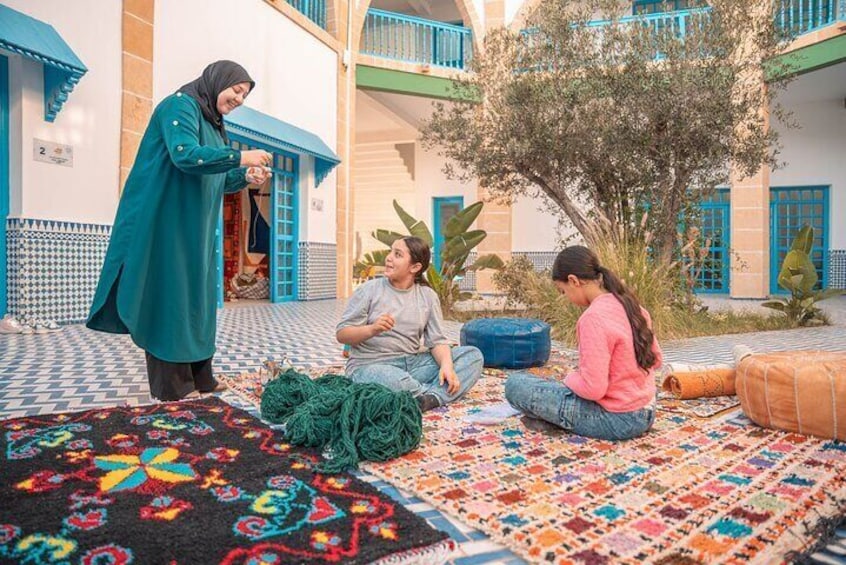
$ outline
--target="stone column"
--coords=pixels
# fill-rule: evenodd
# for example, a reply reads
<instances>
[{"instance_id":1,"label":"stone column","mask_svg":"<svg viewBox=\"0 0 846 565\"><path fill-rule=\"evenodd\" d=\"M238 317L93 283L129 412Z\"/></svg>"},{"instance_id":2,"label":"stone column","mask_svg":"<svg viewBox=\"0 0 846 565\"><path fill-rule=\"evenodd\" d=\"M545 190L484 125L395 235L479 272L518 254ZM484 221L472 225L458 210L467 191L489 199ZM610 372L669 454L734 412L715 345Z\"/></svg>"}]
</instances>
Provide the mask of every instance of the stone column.
<instances>
[{"instance_id":1,"label":"stone column","mask_svg":"<svg viewBox=\"0 0 846 565\"><path fill-rule=\"evenodd\" d=\"M153 78L153 48L154 0L124 0L122 19L122 93L120 159L120 180L119 191L122 191L124 184L135 159L141 139L152 114Z\"/></svg>"},{"instance_id":2,"label":"stone column","mask_svg":"<svg viewBox=\"0 0 846 565\"><path fill-rule=\"evenodd\" d=\"M770 217L769 213L770 171L769 166L762 166L756 174L746 178L733 166L730 179L731 213L730 263L731 267L730 293L733 298L764 298L769 294L770 246ZM748 35L741 43L735 56L743 60L754 60L760 57L755 51L755 43L748 34L755 34L755 27L771 17L771 2L764 1L753 4L750 8L757 22L744 32ZM763 68L753 68L740 77L733 96L751 96L767 92ZM766 96L761 96L762 106L751 119L762 119L764 128L769 127L769 110ZM738 135L743 135L745 124L738 125Z\"/></svg>"},{"instance_id":3,"label":"stone column","mask_svg":"<svg viewBox=\"0 0 846 565\"><path fill-rule=\"evenodd\" d=\"M770 172L769 168L763 167L755 176L740 179L738 173L733 173L731 181L731 268L730 293L732 298L763 298L769 295L770 275L770 221L769 206Z\"/></svg>"},{"instance_id":4,"label":"stone column","mask_svg":"<svg viewBox=\"0 0 846 565\"><path fill-rule=\"evenodd\" d=\"M334 18L337 31L337 38L340 45L337 80L337 151L341 161L336 170L337 183L336 188L336 243L337 271L336 294L338 298L348 298L352 292L352 264L354 259L353 240L354 189L352 171L355 141L355 53L357 45L344 57L344 53L347 47L349 14L348 3L353 0L347 0L336 3L337 8ZM353 38L357 37L356 30L360 23L353 8Z\"/></svg>"},{"instance_id":5,"label":"stone column","mask_svg":"<svg viewBox=\"0 0 846 565\"><path fill-rule=\"evenodd\" d=\"M477 227L486 231L488 236L477 248L479 255L495 253L504 261L511 260L512 242L512 212L510 204L501 204L487 201L477 221ZM485 0L484 7L485 29L490 30L505 25L505 0ZM492 282L493 270L483 270L476 273L476 288L478 292L496 292L496 288ZM485 200L488 192L480 185L477 190L478 200Z\"/></svg>"}]
</instances>

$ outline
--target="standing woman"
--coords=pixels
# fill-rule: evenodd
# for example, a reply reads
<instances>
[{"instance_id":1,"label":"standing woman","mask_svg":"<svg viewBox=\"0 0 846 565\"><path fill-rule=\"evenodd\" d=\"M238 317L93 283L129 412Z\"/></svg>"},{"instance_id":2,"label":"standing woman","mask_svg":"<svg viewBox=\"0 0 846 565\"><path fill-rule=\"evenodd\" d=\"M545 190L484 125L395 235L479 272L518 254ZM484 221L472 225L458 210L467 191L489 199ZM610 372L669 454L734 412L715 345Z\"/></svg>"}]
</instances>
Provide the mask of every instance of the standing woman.
<instances>
[{"instance_id":1,"label":"standing woman","mask_svg":"<svg viewBox=\"0 0 846 565\"><path fill-rule=\"evenodd\" d=\"M231 61L218 61L205 68L201 77L185 85L158 104L153 113L122 194L102 272L86 326L104 332L130 334L134 342L145 351L151 396L163 401L173 401L221 389L212 374L212 358L215 352L217 275L215 249L215 233L221 211L223 193L237 192L249 184L265 182L273 156L264 150L237 151L229 147L222 117L242 104L255 84L243 67Z\"/></svg>"}]
</instances>

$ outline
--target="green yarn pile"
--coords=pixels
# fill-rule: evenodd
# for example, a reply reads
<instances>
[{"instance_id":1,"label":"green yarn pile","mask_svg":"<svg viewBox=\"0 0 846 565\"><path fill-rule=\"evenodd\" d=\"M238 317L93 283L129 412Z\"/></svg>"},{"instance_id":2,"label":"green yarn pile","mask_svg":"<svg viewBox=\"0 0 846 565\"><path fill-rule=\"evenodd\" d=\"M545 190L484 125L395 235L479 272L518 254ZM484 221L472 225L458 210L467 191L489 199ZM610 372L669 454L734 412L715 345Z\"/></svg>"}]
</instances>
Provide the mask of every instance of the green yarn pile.
<instances>
[{"instance_id":1,"label":"green yarn pile","mask_svg":"<svg viewBox=\"0 0 846 565\"><path fill-rule=\"evenodd\" d=\"M317 470L335 474L358 466L359 461L384 461L398 457L415 449L422 438L422 416L416 401L409 392L394 392L381 385L354 383L344 376L326 375L313 380L303 374L289 369L267 384L261 398L261 415L269 422L285 425L285 437L291 444L319 448L330 448L331 458L324 461Z\"/></svg>"}]
</instances>

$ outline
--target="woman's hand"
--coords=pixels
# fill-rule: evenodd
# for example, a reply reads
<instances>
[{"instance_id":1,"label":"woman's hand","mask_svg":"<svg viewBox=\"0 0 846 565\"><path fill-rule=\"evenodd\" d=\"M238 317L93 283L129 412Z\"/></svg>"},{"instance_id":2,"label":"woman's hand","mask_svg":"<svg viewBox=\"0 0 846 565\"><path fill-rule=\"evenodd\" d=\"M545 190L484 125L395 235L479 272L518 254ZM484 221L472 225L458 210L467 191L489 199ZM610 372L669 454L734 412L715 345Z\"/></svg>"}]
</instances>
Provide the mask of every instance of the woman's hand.
<instances>
[{"instance_id":1,"label":"woman's hand","mask_svg":"<svg viewBox=\"0 0 846 565\"><path fill-rule=\"evenodd\" d=\"M241 152L241 157L240 166L245 167L268 167L272 165L273 157L271 153L263 150L255 149L257 150L247 150Z\"/></svg>"},{"instance_id":2,"label":"woman's hand","mask_svg":"<svg viewBox=\"0 0 846 565\"><path fill-rule=\"evenodd\" d=\"M245 178L248 183L255 185L262 185L272 174L270 167L249 167L246 172Z\"/></svg>"},{"instance_id":3,"label":"woman's hand","mask_svg":"<svg viewBox=\"0 0 846 565\"><path fill-rule=\"evenodd\" d=\"M450 394L454 394L458 392L460 388L460 383L453 366L451 365L447 367L442 366L439 372L439 383L443 386L446 382L447 392Z\"/></svg>"},{"instance_id":4,"label":"woman's hand","mask_svg":"<svg viewBox=\"0 0 846 565\"><path fill-rule=\"evenodd\" d=\"M374 336L379 335L383 333L392 329L395 323L395 319L389 314L380 315L374 323L370 325Z\"/></svg>"}]
</instances>

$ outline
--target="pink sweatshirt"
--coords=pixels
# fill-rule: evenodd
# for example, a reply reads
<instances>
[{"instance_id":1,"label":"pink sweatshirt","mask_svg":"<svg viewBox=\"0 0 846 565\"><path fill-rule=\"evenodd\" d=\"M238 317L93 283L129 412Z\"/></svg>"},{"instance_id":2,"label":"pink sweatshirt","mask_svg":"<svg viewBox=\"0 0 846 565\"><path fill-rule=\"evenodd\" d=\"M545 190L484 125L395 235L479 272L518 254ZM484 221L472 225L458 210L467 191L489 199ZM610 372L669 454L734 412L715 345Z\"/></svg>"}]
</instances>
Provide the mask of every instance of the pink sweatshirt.
<instances>
[{"instance_id":1,"label":"pink sweatshirt","mask_svg":"<svg viewBox=\"0 0 846 565\"><path fill-rule=\"evenodd\" d=\"M566 376L564 383L578 396L596 402L610 412L626 412L638 410L647 406L653 401L656 390L653 370L646 371L639 367L635 358L632 330L622 303L612 293L597 296L577 321L577 333L579 345L579 368ZM662 365L662 353L656 338L651 347L657 358L655 367ZM647 311L642 310L651 328L651 319Z\"/></svg>"}]
</instances>

